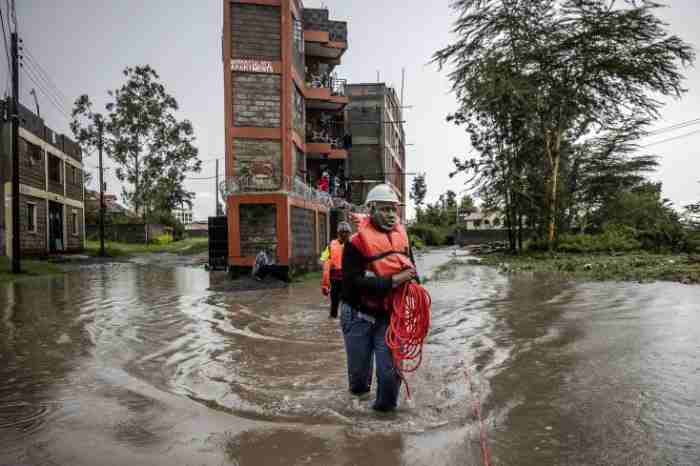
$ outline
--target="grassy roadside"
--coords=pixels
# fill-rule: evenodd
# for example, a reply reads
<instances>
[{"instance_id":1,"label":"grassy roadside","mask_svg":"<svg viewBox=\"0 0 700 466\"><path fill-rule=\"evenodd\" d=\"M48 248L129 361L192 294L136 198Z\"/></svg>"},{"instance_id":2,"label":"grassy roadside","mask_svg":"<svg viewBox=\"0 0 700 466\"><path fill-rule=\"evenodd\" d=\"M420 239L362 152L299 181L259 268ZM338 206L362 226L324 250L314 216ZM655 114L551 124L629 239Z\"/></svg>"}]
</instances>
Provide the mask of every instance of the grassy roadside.
<instances>
[{"instance_id":1,"label":"grassy roadside","mask_svg":"<svg viewBox=\"0 0 700 466\"><path fill-rule=\"evenodd\" d=\"M183 255L194 255L206 252L208 251L208 238L192 238L163 244L157 244L153 243L147 244L137 244L113 242L109 241L105 242L105 247L108 257L125 257L136 254L161 253L169 253ZM100 247L99 241L87 241L85 252L91 256L98 256Z\"/></svg>"},{"instance_id":2,"label":"grassy roadside","mask_svg":"<svg viewBox=\"0 0 700 466\"><path fill-rule=\"evenodd\" d=\"M23 260L21 262L22 273L17 275L13 274L11 271L12 269L11 260L6 257L0 257L0 283L7 283L33 277L51 275L59 275L64 273L62 268L54 264L45 261Z\"/></svg>"},{"instance_id":3,"label":"grassy roadside","mask_svg":"<svg viewBox=\"0 0 700 466\"><path fill-rule=\"evenodd\" d=\"M692 284L700 284L700 257L683 254L653 254L642 252L630 252L617 255L605 254L539 253L535 252L517 256L501 253L487 254L480 256L482 265L498 266L502 272L514 274L529 272L557 273L577 279L593 281L634 281L638 282L671 281Z\"/></svg>"}]
</instances>

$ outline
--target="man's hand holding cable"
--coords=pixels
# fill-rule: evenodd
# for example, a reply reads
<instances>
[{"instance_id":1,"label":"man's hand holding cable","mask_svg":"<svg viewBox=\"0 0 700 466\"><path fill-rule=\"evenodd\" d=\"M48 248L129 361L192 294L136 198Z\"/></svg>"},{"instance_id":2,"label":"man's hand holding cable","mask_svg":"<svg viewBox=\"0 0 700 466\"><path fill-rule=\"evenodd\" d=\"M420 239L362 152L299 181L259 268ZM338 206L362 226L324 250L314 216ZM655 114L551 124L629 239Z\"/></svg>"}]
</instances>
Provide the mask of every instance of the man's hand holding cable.
<instances>
[{"instance_id":1,"label":"man's hand holding cable","mask_svg":"<svg viewBox=\"0 0 700 466\"><path fill-rule=\"evenodd\" d=\"M392 287L395 288L401 285L406 282L407 282L416 278L416 269L410 268L396 274L392 276Z\"/></svg>"}]
</instances>

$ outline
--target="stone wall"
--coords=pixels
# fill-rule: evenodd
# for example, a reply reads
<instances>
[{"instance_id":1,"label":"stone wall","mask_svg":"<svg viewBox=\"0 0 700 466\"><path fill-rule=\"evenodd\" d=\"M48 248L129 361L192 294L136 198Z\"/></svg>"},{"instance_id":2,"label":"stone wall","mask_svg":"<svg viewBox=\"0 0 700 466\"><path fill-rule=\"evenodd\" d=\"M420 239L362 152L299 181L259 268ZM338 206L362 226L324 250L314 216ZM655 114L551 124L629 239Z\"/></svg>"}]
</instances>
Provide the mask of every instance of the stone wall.
<instances>
[{"instance_id":1,"label":"stone wall","mask_svg":"<svg viewBox=\"0 0 700 466\"><path fill-rule=\"evenodd\" d=\"M316 257L316 250L315 246L316 236L315 211L293 206L291 208L291 226L292 258L295 263L305 259Z\"/></svg>"},{"instance_id":2,"label":"stone wall","mask_svg":"<svg viewBox=\"0 0 700 466\"><path fill-rule=\"evenodd\" d=\"M43 191L46 189L46 175L44 153L40 147L29 142L20 137L19 140L20 166L20 183L26 185L39 189Z\"/></svg>"},{"instance_id":3,"label":"stone wall","mask_svg":"<svg viewBox=\"0 0 700 466\"><path fill-rule=\"evenodd\" d=\"M143 244L147 242L147 237L152 239L165 233L167 228L162 225L152 224L148 225L141 223L135 223L131 224L113 224L105 225L105 240L128 243ZM99 240L99 225L95 224L90 224L85 227L87 238L89 240L95 241ZM68 212L70 213L72 208L68 206ZM70 237L71 231L69 227L68 232ZM70 217L68 217L66 222L70 222Z\"/></svg>"},{"instance_id":4,"label":"stone wall","mask_svg":"<svg viewBox=\"0 0 700 466\"><path fill-rule=\"evenodd\" d=\"M276 258L277 244L277 212L276 205L272 204L241 204L239 208L239 214L240 246L241 256L247 257L249 256L254 257L262 250L267 250L269 255L273 256L276 261L280 258Z\"/></svg>"},{"instance_id":5,"label":"stone wall","mask_svg":"<svg viewBox=\"0 0 700 466\"><path fill-rule=\"evenodd\" d=\"M235 72L232 76L233 102L233 112L234 126L276 128L281 126L281 77L277 75Z\"/></svg>"},{"instance_id":6,"label":"stone wall","mask_svg":"<svg viewBox=\"0 0 700 466\"><path fill-rule=\"evenodd\" d=\"M237 58L258 58L272 60L281 60L281 12L280 7L275 6L253 5L231 3L231 23L232 57Z\"/></svg>"},{"instance_id":7,"label":"stone wall","mask_svg":"<svg viewBox=\"0 0 700 466\"><path fill-rule=\"evenodd\" d=\"M22 253L33 255L44 255L47 251L47 205L46 200L26 195L20 195L20 229L21 233L20 242L20 246ZM28 227L28 203L32 203L35 205L36 217L36 232L29 232Z\"/></svg>"},{"instance_id":8,"label":"stone wall","mask_svg":"<svg viewBox=\"0 0 700 466\"><path fill-rule=\"evenodd\" d=\"M83 209L78 209L67 205L65 206L66 212L66 220L67 226L66 230L67 234L66 245L68 251L78 251L83 249L83 241L85 230L83 220ZM75 233L74 235L73 224L73 213L75 213L78 226L77 236Z\"/></svg>"},{"instance_id":9,"label":"stone wall","mask_svg":"<svg viewBox=\"0 0 700 466\"><path fill-rule=\"evenodd\" d=\"M238 138L233 140L234 168L235 174L239 176L249 176L253 180L248 184L254 184L259 190L275 190L280 189L282 174L282 158L281 143L278 141L243 139Z\"/></svg>"},{"instance_id":10,"label":"stone wall","mask_svg":"<svg viewBox=\"0 0 700 466\"><path fill-rule=\"evenodd\" d=\"M454 233L453 233L455 242L462 246L479 244L496 241L508 241L508 232L504 229L500 229L498 230L460 230Z\"/></svg>"}]
</instances>

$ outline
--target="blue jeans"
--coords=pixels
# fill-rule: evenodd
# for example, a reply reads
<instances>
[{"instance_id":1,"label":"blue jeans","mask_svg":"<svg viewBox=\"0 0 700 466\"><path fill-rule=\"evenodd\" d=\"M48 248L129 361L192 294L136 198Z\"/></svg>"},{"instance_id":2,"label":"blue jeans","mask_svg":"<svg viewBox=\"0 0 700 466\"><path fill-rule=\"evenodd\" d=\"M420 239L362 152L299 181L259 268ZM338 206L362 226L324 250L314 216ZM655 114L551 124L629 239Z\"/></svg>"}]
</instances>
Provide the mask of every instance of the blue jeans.
<instances>
[{"instance_id":1,"label":"blue jeans","mask_svg":"<svg viewBox=\"0 0 700 466\"><path fill-rule=\"evenodd\" d=\"M390 411L396 409L401 382L399 375L395 369L391 353L385 341L385 335L388 325L388 321L380 321L372 322L358 315L357 311L345 303L341 303L340 323L344 338L347 357L349 388L353 394L359 395L370 391L372 377L373 355L376 360L376 374L377 380L376 399L372 408L379 411Z\"/></svg>"}]
</instances>

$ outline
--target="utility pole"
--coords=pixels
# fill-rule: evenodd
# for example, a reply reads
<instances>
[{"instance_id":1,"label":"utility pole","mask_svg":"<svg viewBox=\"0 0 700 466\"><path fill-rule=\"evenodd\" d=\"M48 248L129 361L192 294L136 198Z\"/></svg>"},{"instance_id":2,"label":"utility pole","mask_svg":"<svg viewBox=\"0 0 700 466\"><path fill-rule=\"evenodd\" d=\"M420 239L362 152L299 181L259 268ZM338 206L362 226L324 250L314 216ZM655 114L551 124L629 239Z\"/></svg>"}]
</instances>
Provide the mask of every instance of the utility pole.
<instances>
[{"instance_id":1,"label":"utility pole","mask_svg":"<svg viewBox=\"0 0 700 466\"><path fill-rule=\"evenodd\" d=\"M215 166L216 171L215 182L215 203L216 201L215 210L215 216L219 217L219 159L217 158L215 162L216 168Z\"/></svg>"},{"instance_id":2,"label":"utility pole","mask_svg":"<svg viewBox=\"0 0 700 466\"><path fill-rule=\"evenodd\" d=\"M13 170L12 177L12 272L16 274L21 273L20 218L20 203L19 150L18 146L19 140L19 115L18 100L19 96L18 47L18 37L16 30L11 35L12 75L12 90L13 94L12 103L12 166Z\"/></svg>"},{"instance_id":3,"label":"utility pole","mask_svg":"<svg viewBox=\"0 0 700 466\"><path fill-rule=\"evenodd\" d=\"M100 222L99 226L100 232L100 256L104 257L106 256L104 240L105 211L104 194L103 169L103 143L104 123L101 115L97 115L98 139L99 169L100 206Z\"/></svg>"}]
</instances>

